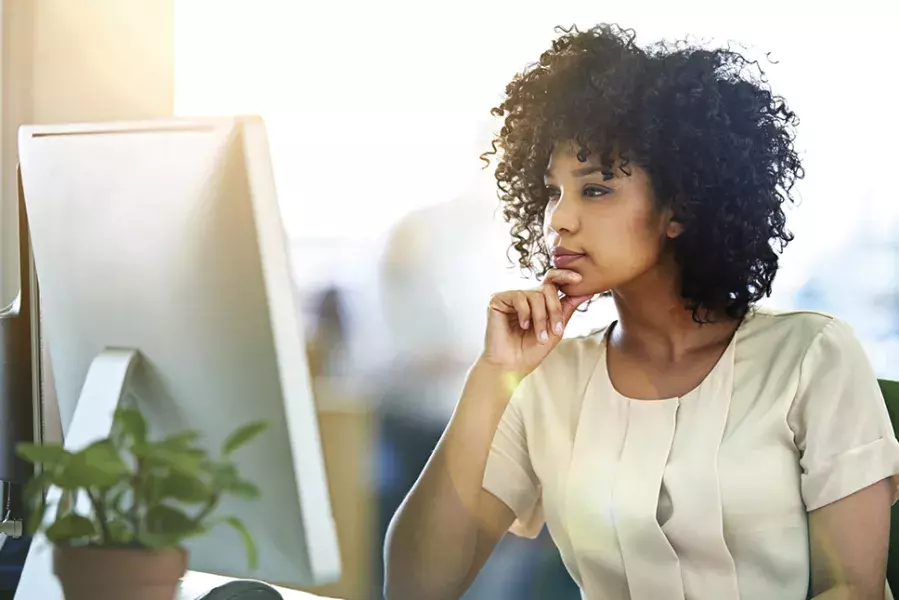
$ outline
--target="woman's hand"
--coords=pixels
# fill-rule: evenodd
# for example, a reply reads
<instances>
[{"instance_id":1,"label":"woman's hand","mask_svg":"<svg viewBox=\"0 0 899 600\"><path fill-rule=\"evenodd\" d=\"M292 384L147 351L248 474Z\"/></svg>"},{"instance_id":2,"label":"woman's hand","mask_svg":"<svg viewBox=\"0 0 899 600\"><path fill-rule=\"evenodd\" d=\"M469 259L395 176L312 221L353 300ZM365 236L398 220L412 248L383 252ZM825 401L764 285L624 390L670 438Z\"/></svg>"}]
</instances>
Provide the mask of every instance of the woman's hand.
<instances>
[{"instance_id":1,"label":"woman's hand","mask_svg":"<svg viewBox=\"0 0 899 600\"><path fill-rule=\"evenodd\" d=\"M571 297L560 295L560 287L579 282L582 276L573 271L555 269L548 272L541 286L533 290L518 290L499 293L493 296L489 305L485 345L481 361L523 377L540 365L562 338L564 331L576 308L592 296Z\"/></svg>"}]
</instances>

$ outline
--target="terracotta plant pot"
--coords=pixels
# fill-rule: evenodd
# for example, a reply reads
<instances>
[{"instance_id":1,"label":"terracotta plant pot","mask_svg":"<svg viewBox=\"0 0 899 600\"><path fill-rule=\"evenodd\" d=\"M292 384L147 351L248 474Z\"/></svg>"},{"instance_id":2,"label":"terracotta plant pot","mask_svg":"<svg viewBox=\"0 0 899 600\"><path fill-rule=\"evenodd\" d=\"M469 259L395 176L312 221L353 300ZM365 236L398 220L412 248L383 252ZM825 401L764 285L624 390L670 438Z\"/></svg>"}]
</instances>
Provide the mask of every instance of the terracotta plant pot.
<instances>
[{"instance_id":1,"label":"terracotta plant pot","mask_svg":"<svg viewBox=\"0 0 899 600\"><path fill-rule=\"evenodd\" d=\"M54 572L61 583L66 600L173 600L179 583L187 568L187 552L183 549L150 550L130 548L72 547L54 546Z\"/></svg>"}]
</instances>

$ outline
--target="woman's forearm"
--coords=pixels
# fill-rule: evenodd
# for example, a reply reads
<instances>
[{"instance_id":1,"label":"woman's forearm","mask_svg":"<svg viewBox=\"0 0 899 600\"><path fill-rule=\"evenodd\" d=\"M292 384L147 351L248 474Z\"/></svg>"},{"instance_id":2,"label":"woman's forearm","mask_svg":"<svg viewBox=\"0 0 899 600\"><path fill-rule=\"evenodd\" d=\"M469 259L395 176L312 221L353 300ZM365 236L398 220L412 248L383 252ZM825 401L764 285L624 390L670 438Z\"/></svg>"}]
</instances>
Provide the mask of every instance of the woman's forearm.
<instances>
[{"instance_id":1,"label":"woman's forearm","mask_svg":"<svg viewBox=\"0 0 899 600\"><path fill-rule=\"evenodd\" d=\"M461 398L447 428L422 473L391 522L385 545L385 593L388 598L439 598L451 596L467 575L472 562L479 531L478 507L486 464L493 438L512 391L502 372L479 363L471 369Z\"/></svg>"},{"instance_id":2,"label":"woman's forearm","mask_svg":"<svg viewBox=\"0 0 899 600\"><path fill-rule=\"evenodd\" d=\"M885 596L885 588L877 596L865 595L849 585L840 585L831 588L823 592L812 597L811 600L884 600Z\"/></svg>"}]
</instances>

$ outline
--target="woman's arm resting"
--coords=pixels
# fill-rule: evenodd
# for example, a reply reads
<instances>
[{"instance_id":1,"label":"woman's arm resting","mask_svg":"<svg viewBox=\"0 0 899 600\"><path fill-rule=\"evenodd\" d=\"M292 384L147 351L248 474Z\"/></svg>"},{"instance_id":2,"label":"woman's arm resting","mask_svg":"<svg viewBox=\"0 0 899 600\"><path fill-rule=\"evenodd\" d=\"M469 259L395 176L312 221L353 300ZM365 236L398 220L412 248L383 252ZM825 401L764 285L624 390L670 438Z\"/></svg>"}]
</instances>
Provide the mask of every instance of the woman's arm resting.
<instances>
[{"instance_id":1,"label":"woman's arm resting","mask_svg":"<svg viewBox=\"0 0 899 600\"><path fill-rule=\"evenodd\" d=\"M847 497L812 511L809 516L809 525L811 560L811 580L813 600L883 600L885 593L886 565L889 541L891 502L894 494L891 479L884 479Z\"/></svg>"}]
</instances>

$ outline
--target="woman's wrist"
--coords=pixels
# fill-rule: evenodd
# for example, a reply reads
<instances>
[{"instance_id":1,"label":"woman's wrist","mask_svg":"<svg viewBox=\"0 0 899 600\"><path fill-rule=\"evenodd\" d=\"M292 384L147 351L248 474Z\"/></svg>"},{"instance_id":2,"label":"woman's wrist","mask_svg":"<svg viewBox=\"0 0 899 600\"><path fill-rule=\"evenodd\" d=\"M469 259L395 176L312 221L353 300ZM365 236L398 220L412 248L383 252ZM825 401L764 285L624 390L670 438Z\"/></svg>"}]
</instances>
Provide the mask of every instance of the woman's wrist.
<instances>
[{"instance_id":1,"label":"woman's wrist","mask_svg":"<svg viewBox=\"0 0 899 600\"><path fill-rule=\"evenodd\" d=\"M469 373L469 380L474 383L485 386L501 399L508 401L524 377L522 373L514 368L504 365L496 364L481 356L474 364Z\"/></svg>"}]
</instances>

